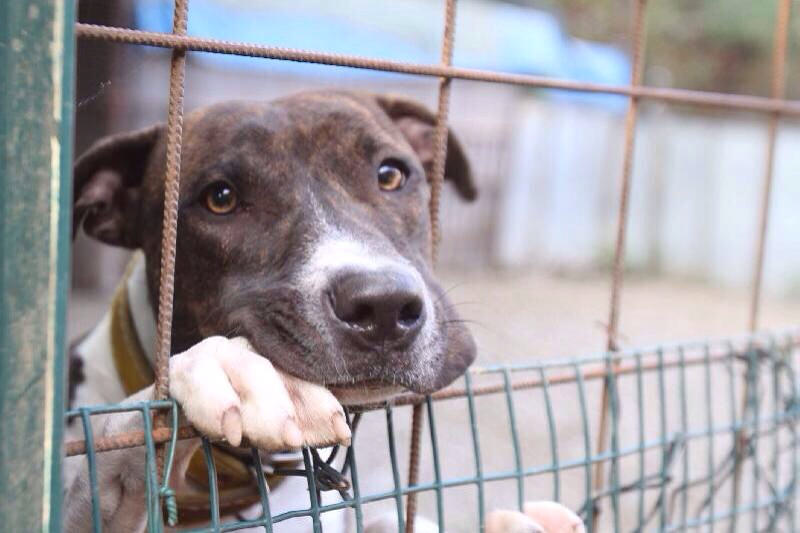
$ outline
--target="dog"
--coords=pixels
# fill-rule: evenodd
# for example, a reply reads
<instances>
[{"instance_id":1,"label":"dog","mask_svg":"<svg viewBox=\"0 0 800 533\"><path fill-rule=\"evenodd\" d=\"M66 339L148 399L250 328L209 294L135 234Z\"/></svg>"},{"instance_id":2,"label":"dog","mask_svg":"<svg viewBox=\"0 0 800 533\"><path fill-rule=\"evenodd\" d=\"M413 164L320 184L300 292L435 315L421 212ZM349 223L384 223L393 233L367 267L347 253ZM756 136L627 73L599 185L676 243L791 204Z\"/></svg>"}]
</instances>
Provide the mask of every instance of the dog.
<instances>
[{"instance_id":1,"label":"dog","mask_svg":"<svg viewBox=\"0 0 800 533\"><path fill-rule=\"evenodd\" d=\"M214 448L220 475L222 514L258 517L262 511L250 469L236 448L245 439L263 450L296 450L302 446L349 444L351 435L342 406L386 400L404 390L427 394L445 386L464 373L475 356L475 343L432 274L429 204L434 151L434 116L425 106L401 97L351 92L305 92L269 102L225 102L187 113L183 129L170 368L170 395L178 401L184 420L212 439L225 441ZM72 406L153 399L152 371L161 258L166 142L165 126L157 125L140 131L104 138L75 162L73 234L81 229L102 243L137 250L103 321L71 349L69 397ZM100 453L97 468L102 526L105 531L142 531L146 528L145 457L141 447ZM170 484L178 492L179 512L209 516L203 466L198 467L199 439L178 441ZM558 504L539 503L520 512L496 511L487 518L487 531L582 531L579 518ZM91 527L91 498L85 455L68 459L65 474L65 531L88 531ZM296 464L296 454L264 454L273 514L307 496L305 484L275 474L279 466ZM477 195L462 146L450 131L444 177L466 201ZM141 412L92 417L94 438L143 429ZM323 514L325 532L346 531L343 513ZM72 421L66 431L71 438L83 438L82 424Z\"/></svg>"}]
</instances>

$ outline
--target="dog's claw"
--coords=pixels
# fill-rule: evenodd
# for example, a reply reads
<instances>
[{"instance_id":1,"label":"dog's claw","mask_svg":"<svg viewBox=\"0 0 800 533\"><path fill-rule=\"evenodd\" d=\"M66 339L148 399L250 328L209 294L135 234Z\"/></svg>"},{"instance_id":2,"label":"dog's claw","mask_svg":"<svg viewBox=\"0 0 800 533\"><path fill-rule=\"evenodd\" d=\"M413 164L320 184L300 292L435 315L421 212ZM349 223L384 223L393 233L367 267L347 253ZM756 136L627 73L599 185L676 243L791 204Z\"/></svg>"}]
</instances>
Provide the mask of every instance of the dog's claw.
<instances>
[{"instance_id":1,"label":"dog's claw","mask_svg":"<svg viewBox=\"0 0 800 533\"><path fill-rule=\"evenodd\" d=\"M225 410L223 414L221 423L222 433L227 441L234 446L239 446L242 439L242 423L241 412L237 406L232 406Z\"/></svg>"},{"instance_id":2,"label":"dog's claw","mask_svg":"<svg viewBox=\"0 0 800 533\"><path fill-rule=\"evenodd\" d=\"M336 412L332 417L332 425L337 439L340 444L347 446L351 444L352 433L348 425L342 412Z\"/></svg>"}]
</instances>

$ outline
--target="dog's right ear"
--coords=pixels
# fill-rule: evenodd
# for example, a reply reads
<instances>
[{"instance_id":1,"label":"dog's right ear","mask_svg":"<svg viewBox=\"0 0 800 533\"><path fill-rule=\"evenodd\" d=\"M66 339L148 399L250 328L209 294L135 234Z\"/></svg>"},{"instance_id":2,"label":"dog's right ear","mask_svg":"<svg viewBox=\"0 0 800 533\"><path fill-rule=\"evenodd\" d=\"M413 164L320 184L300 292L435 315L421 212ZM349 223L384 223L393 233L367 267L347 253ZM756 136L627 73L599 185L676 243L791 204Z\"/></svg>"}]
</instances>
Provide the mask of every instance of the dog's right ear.
<instances>
[{"instance_id":1,"label":"dog's right ear","mask_svg":"<svg viewBox=\"0 0 800 533\"><path fill-rule=\"evenodd\" d=\"M399 128L419 157L429 177L433 169L434 159L434 128L436 121L436 116L423 105L413 100L400 96L388 94L378 94L373 97L377 103ZM456 189L462 198L468 201L474 201L477 196L477 191L470 167L463 149L453 132L448 130L447 153L445 164L445 179L454 184Z\"/></svg>"},{"instance_id":2,"label":"dog's right ear","mask_svg":"<svg viewBox=\"0 0 800 533\"><path fill-rule=\"evenodd\" d=\"M162 124L134 132L110 136L100 140L78 158L74 166L73 207L73 240L81 226L91 236L105 243L128 248L140 247L139 225L138 220L140 189L151 154L163 129Z\"/></svg>"}]
</instances>

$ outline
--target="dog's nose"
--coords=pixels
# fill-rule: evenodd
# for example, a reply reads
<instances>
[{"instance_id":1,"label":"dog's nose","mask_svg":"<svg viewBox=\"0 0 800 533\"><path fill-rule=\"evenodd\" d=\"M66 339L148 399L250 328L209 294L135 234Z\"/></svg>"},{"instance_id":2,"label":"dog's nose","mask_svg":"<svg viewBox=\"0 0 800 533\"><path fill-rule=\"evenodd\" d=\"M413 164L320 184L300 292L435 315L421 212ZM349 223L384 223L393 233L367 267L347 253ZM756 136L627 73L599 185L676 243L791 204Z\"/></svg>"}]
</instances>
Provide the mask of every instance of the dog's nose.
<instances>
[{"instance_id":1,"label":"dog's nose","mask_svg":"<svg viewBox=\"0 0 800 533\"><path fill-rule=\"evenodd\" d=\"M421 328L425 320L425 310L422 287L417 279L408 273L398 269L381 269L367 271L351 270L340 273L332 280L329 293L332 310L340 327L357 336L371 345L381 345L386 342L399 343L408 343L412 341Z\"/></svg>"}]
</instances>

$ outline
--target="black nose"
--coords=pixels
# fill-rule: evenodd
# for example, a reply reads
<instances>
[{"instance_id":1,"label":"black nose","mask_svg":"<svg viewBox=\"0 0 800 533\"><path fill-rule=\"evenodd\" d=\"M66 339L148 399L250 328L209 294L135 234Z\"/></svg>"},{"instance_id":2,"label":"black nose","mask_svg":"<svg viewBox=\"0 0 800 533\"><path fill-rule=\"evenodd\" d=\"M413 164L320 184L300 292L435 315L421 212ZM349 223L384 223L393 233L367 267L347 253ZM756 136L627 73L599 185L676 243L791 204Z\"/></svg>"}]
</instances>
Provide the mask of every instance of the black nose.
<instances>
[{"instance_id":1,"label":"black nose","mask_svg":"<svg viewBox=\"0 0 800 533\"><path fill-rule=\"evenodd\" d=\"M379 269L381 270L359 271L352 270L340 273L332 281L329 294L331 306L336 319L337 326L373 346L380 346L387 342L398 343L410 343L415 337L425 322L425 313L422 289L418 280L410 274L397 269Z\"/></svg>"}]
</instances>

